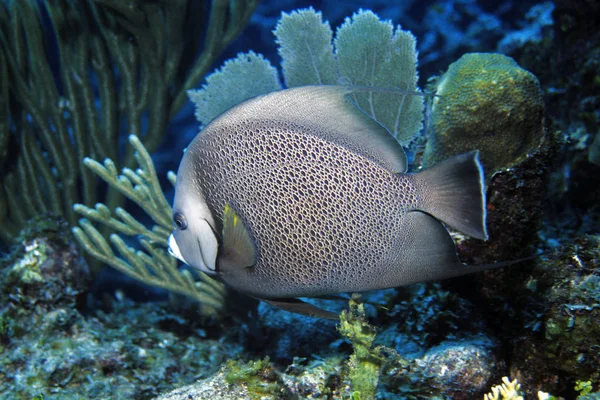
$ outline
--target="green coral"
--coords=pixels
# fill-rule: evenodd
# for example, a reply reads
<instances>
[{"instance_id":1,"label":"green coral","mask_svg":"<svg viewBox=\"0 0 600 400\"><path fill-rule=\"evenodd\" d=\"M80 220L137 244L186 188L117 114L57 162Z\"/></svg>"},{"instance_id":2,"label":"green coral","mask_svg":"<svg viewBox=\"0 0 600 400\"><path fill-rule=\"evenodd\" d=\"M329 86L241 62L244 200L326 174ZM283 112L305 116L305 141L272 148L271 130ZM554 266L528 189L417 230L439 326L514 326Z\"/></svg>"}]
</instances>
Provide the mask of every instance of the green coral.
<instances>
[{"instance_id":1,"label":"green coral","mask_svg":"<svg viewBox=\"0 0 600 400\"><path fill-rule=\"evenodd\" d=\"M93 208L78 204L74 204L74 211L86 217L79 220L79 226L73 228L73 234L83 248L94 257L131 277L147 284L159 287L193 298L201 303L206 314L223 311L225 303L226 290L222 284L197 271L199 279L195 281L189 270L178 270L176 259L167 254L167 244L171 229L171 209L160 186L150 155L136 135L130 135L129 140L135 150L133 154L139 167L135 171L125 167L120 175L111 159L106 159L103 164L86 157L84 164L98 175L112 187L139 206L155 223L152 228L146 227L120 206L114 210L115 217L107 206L99 203ZM102 224L117 233L110 234L110 241L117 250L121 257L117 256L110 245L90 220ZM121 235L137 237L142 250L128 246ZM169 173L171 184L175 184L175 173Z\"/></svg>"},{"instance_id":2,"label":"green coral","mask_svg":"<svg viewBox=\"0 0 600 400\"><path fill-rule=\"evenodd\" d=\"M481 159L488 177L497 171L516 165L537 150L545 134L545 109L539 82L535 76L522 68L511 58L500 54L486 53L471 53L465 55L449 66L448 71L438 79L435 85L436 95L431 108L430 134L423 159L425 165L429 166L455 155L474 150L479 150Z\"/></svg>"}]
</instances>

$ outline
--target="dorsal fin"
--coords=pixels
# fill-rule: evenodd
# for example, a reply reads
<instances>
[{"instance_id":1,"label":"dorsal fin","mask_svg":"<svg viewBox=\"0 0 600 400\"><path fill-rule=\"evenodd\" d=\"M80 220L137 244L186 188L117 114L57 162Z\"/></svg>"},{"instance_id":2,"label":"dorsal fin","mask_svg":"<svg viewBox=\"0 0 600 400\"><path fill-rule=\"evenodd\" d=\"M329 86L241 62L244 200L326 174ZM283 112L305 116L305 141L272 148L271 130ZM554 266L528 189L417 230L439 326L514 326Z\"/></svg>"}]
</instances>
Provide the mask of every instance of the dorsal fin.
<instances>
[{"instance_id":1,"label":"dorsal fin","mask_svg":"<svg viewBox=\"0 0 600 400\"><path fill-rule=\"evenodd\" d=\"M219 257L220 259L220 268L245 268L252 267L256 262L256 250L249 233L243 221L229 204L225 204L223 215L223 241L222 252Z\"/></svg>"},{"instance_id":2,"label":"dorsal fin","mask_svg":"<svg viewBox=\"0 0 600 400\"><path fill-rule=\"evenodd\" d=\"M289 123L308 127L313 134L326 140L343 146L375 162L392 172L405 173L407 166L406 156L401 146L385 127L364 113L349 99L348 95L355 92L376 91L390 92L390 96L397 95L418 95L411 93L406 93L399 90L337 85L316 85L312 86L303 86L279 91L256 97L234 107L223 114L206 127L234 124L253 119Z\"/></svg>"}]
</instances>

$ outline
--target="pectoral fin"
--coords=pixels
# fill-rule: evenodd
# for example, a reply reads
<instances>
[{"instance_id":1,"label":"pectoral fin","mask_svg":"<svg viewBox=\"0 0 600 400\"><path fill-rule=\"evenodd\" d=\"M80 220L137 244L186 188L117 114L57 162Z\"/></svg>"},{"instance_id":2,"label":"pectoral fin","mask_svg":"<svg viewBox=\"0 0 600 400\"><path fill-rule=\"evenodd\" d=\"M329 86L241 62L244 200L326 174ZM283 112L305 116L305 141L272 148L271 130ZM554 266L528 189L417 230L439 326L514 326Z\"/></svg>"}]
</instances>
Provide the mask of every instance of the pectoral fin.
<instances>
[{"instance_id":1,"label":"pectoral fin","mask_svg":"<svg viewBox=\"0 0 600 400\"><path fill-rule=\"evenodd\" d=\"M323 318L334 320L340 319L339 318L338 314L319 308L312 304L308 303L296 298L288 298L284 299L260 299L271 305L284 310L312 317Z\"/></svg>"},{"instance_id":2,"label":"pectoral fin","mask_svg":"<svg viewBox=\"0 0 600 400\"><path fill-rule=\"evenodd\" d=\"M248 268L253 266L256 262L256 250L248 230L243 221L229 204L224 207L223 220L223 243L222 252L220 256L220 262L221 268Z\"/></svg>"}]
</instances>

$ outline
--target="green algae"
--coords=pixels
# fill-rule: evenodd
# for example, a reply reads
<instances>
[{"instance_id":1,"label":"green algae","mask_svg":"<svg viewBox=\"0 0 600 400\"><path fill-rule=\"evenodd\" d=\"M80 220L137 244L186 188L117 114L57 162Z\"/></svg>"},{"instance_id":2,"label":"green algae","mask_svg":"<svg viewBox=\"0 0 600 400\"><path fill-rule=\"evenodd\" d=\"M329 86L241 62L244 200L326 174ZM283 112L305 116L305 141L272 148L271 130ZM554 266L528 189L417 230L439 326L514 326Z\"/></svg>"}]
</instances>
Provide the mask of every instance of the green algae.
<instances>
[{"instance_id":1,"label":"green algae","mask_svg":"<svg viewBox=\"0 0 600 400\"><path fill-rule=\"evenodd\" d=\"M350 310L341 312L339 332L351 342L354 351L348 362L348 366L349 370L348 375L354 390L353 398L371 399L375 397L381 366L381 359L376 355L372 345L376 335L375 328L368 323L365 316L364 304L360 303L354 297L349 301Z\"/></svg>"},{"instance_id":2,"label":"green algae","mask_svg":"<svg viewBox=\"0 0 600 400\"><path fill-rule=\"evenodd\" d=\"M276 371L268 356L261 360L251 361L245 363L240 361L230 360L225 365L225 381L230 384L240 384L246 387L252 399L259 399L265 396L273 396L281 394L282 386L280 382L279 376Z\"/></svg>"},{"instance_id":3,"label":"green algae","mask_svg":"<svg viewBox=\"0 0 600 400\"><path fill-rule=\"evenodd\" d=\"M30 313L19 315L15 322L27 328L28 333L18 338L12 336L0 355L0 363L3 367L0 377L0 393L13 398L29 398L43 394L46 399L106 398L128 398L149 399L172 387L179 386L213 374L225 360L240 353L242 348L231 341L226 342L216 339L208 339L192 333L183 337L177 331L165 330L160 327L162 319L168 315L165 304L137 304L124 300L116 303L112 313L99 312L96 316L87 319L75 312L71 327L61 328L49 323L40 315ZM33 329L39 325L43 329Z\"/></svg>"},{"instance_id":4,"label":"green algae","mask_svg":"<svg viewBox=\"0 0 600 400\"><path fill-rule=\"evenodd\" d=\"M394 365L397 370L403 370L408 366L408 362L401 358L393 349L383 346L373 346L376 336L376 328L367 321L364 304L360 302L360 295L353 295L349 302L349 310L344 310L340 315L340 324L337 329L352 344L353 352L347 363L348 370L347 375L353 390L352 397L365 400L375 398L382 368Z\"/></svg>"},{"instance_id":5,"label":"green algae","mask_svg":"<svg viewBox=\"0 0 600 400\"><path fill-rule=\"evenodd\" d=\"M576 381L576 384L574 389L578 392L580 396L585 396L591 393L593 389L593 387L591 381L578 381L580 380Z\"/></svg>"}]
</instances>

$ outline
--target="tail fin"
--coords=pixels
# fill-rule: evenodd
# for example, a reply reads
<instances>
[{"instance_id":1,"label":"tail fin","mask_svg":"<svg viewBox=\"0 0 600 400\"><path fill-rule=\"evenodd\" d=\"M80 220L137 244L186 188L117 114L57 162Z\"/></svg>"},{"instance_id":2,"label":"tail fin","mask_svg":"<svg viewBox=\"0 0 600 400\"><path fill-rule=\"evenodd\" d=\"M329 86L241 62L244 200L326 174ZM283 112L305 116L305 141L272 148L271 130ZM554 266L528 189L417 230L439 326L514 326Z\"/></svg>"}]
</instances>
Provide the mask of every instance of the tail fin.
<instances>
[{"instance_id":1,"label":"tail fin","mask_svg":"<svg viewBox=\"0 0 600 400\"><path fill-rule=\"evenodd\" d=\"M418 193L419 201L418 209L428 213L453 228L472 237L487 240L488 236L486 226L486 205L483 169L479 159L478 152L474 151L457 156L440 163L413 176Z\"/></svg>"}]
</instances>

